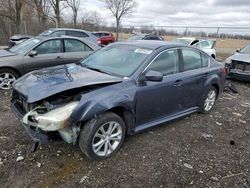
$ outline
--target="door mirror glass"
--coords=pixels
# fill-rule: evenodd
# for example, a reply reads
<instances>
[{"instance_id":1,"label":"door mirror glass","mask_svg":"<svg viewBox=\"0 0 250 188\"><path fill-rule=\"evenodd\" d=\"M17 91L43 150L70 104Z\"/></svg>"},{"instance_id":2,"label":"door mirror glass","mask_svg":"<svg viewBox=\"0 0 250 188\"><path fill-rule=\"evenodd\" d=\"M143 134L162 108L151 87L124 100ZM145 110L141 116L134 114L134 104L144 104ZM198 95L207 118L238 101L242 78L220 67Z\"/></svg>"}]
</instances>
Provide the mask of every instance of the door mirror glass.
<instances>
[{"instance_id":1,"label":"door mirror glass","mask_svg":"<svg viewBox=\"0 0 250 188\"><path fill-rule=\"evenodd\" d=\"M28 55L31 57L37 56L38 54L38 52L33 50L31 51L30 51Z\"/></svg>"},{"instance_id":2,"label":"door mirror glass","mask_svg":"<svg viewBox=\"0 0 250 188\"><path fill-rule=\"evenodd\" d=\"M158 82L162 81L163 77L163 74L160 72L151 70L149 71L145 74L145 76L146 80L151 81Z\"/></svg>"}]
</instances>

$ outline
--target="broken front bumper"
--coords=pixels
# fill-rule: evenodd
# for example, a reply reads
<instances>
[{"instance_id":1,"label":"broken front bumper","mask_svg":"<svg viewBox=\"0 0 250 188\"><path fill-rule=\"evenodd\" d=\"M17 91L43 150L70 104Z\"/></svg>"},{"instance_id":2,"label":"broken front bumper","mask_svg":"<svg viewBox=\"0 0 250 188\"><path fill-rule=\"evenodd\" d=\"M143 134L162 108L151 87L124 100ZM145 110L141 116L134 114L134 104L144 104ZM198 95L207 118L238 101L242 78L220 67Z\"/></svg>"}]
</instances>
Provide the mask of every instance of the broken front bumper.
<instances>
[{"instance_id":1,"label":"broken front bumper","mask_svg":"<svg viewBox=\"0 0 250 188\"><path fill-rule=\"evenodd\" d=\"M46 144L49 142L49 138L46 132L45 132L40 129L32 127L31 126L24 123L21 123L22 125L28 133L31 138L33 141L41 143ZM24 117L24 113L23 112L19 107L15 101L12 101L11 106L11 108L14 113L19 120L20 120Z\"/></svg>"},{"instance_id":2,"label":"broken front bumper","mask_svg":"<svg viewBox=\"0 0 250 188\"><path fill-rule=\"evenodd\" d=\"M237 80L243 81L250 82L250 71L245 71L234 69L230 69L228 75L229 77Z\"/></svg>"},{"instance_id":3,"label":"broken front bumper","mask_svg":"<svg viewBox=\"0 0 250 188\"><path fill-rule=\"evenodd\" d=\"M12 101L12 109L15 114L20 120L22 124L29 134L33 141L38 142L45 144L49 142L49 140L53 140L54 137L59 134L62 139L66 142L75 144L80 130L80 127L73 124L69 127L69 117L75 107L79 102L73 102L61 107L44 114L39 114L35 111L40 107L38 107L26 113L20 107L19 103Z\"/></svg>"},{"instance_id":4,"label":"broken front bumper","mask_svg":"<svg viewBox=\"0 0 250 188\"><path fill-rule=\"evenodd\" d=\"M45 132L38 128L34 129L29 125L22 123L23 126L26 130L31 138L34 142L38 142L43 144L47 144L49 141L49 137L46 132Z\"/></svg>"}]
</instances>

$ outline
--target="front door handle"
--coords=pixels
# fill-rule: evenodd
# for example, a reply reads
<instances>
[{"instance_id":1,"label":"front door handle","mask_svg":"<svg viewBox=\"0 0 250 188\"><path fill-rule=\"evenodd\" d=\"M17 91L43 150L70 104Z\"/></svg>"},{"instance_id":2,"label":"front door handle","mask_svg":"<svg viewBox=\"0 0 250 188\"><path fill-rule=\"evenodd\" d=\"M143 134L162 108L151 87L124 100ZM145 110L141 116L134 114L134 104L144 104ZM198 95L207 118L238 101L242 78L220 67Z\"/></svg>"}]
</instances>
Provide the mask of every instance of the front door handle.
<instances>
[{"instance_id":1,"label":"front door handle","mask_svg":"<svg viewBox=\"0 0 250 188\"><path fill-rule=\"evenodd\" d=\"M176 80L173 84L173 86L178 87L182 85L183 84L183 80Z\"/></svg>"},{"instance_id":2,"label":"front door handle","mask_svg":"<svg viewBox=\"0 0 250 188\"><path fill-rule=\"evenodd\" d=\"M61 59L61 56L57 56L56 59Z\"/></svg>"}]
</instances>

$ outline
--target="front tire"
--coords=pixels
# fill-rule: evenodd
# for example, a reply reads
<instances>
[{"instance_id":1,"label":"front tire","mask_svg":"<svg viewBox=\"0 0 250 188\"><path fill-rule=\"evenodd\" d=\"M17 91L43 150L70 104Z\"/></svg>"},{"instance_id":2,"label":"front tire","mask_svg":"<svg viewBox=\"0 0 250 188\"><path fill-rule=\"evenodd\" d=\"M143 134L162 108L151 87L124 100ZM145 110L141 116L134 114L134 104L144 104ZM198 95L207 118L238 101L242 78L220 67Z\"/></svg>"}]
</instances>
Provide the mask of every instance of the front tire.
<instances>
[{"instance_id":1,"label":"front tire","mask_svg":"<svg viewBox=\"0 0 250 188\"><path fill-rule=\"evenodd\" d=\"M210 86L205 93L204 98L203 96L202 103L200 109L201 112L204 113L209 113L212 109L215 103L217 98L218 92L216 88L212 86Z\"/></svg>"},{"instance_id":2,"label":"front tire","mask_svg":"<svg viewBox=\"0 0 250 188\"><path fill-rule=\"evenodd\" d=\"M79 136L79 146L81 150L85 155L91 159L105 159L115 154L120 148L124 141L126 131L125 126L125 124L121 117L116 114L112 112L107 112L103 114L102 114L91 120L86 123L82 129Z\"/></svg>"},{"instance_id":3,"label":"front tire","mask_svg":"<svg viewBox=\"0 0 250 188\"><path fill-rule=\"evenodd\" d=\"M10 69L6 68L2 69L0 69L0 89L4 90L8 90L12 88L12 84L16 81L19 76L16 72Z\"/></svg>"}]
</instances>

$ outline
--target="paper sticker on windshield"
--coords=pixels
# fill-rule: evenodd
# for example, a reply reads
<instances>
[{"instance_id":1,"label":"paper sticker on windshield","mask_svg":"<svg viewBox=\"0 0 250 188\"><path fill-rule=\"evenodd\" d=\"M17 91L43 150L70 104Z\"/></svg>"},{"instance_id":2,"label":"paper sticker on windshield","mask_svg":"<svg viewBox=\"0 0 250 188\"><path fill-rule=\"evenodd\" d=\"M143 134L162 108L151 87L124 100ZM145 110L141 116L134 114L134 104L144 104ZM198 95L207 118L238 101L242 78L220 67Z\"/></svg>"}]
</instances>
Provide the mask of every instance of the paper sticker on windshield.
<instances>
[{"instance_id":1,"label":"paper sticker on windshield","mask_svg":"<svg viewBox=\"0 0 250 188\"><path fill-rule=\"evenodd\" d=\"M146 49L139 49L139 48L135 50L135 53L140 53L149 55L150 54L154 51Z\"/></svg>"}]
</instances>

